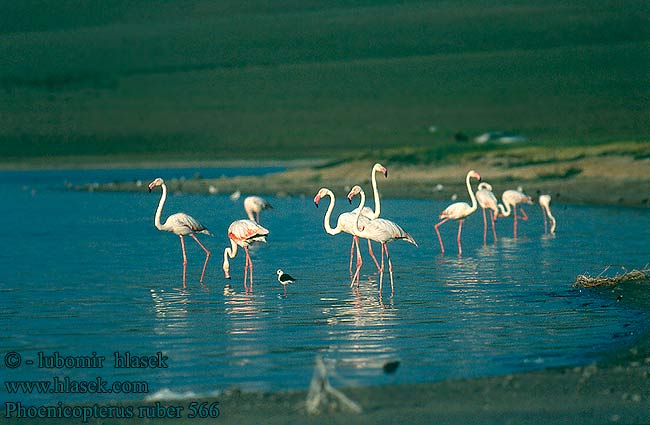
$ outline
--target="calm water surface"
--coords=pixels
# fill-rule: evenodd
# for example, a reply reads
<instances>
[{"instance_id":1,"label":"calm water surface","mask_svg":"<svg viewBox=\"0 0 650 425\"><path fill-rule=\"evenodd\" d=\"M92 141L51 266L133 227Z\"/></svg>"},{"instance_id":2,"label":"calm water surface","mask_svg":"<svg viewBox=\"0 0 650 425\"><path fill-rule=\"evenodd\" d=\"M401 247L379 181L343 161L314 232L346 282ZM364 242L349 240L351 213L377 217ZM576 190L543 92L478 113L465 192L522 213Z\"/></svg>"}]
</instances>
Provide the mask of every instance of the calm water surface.
<instances>
[{"instance_id":1,"label":"calm water surface","mask_svg":"<svg viewBox=\"0 0 650 425\"><path fill-rule=\"evenodd\" d=\"M106 356L102 369L44 369L24 363L16 369L3 368L4 379L41 380L60 378L146 381L149 394L76 395L72 394L16 395L1 389L2 400L38 402L137 399L168 392L191 397L235 387L246 389L307 389L316 355L322 355L335 375L335 386L428 381L509 373L547 367L590 363L608 350L628 344L648 329L648 314L642 306L630 306L609 291L578 290L571 287L578 273L597 274L609 264L643 267L650 257L649 210L552 204L558 223L557 237L544 236L541 212L536 204L526 208L531 220L521 223L518 240L512 238L512 220L497 221L498 242L482 246L482 215L470 216L463 228L463 258L456 256L456 222L441 226L447 252L442 256L433 229L434 219L448 202L388 199L382 203L382 215L399 223L417 239L420 248L399 241L391 244L397 293L379 298L377 276L365 245L361 284L358 290L349 288L348 257L351 237L325 235L323 227L326 199L317 210L310 198L268 198L275 208L262 216L262 224L270 229L269 243L252 249L256 284L252 295L243 292L243 255L231 261L232 287L226 290L221 265L228 223L245 216L241 200L231 201L227 195L170 195L162 217L182 210L196 217L216 235L200 237L213 254L202 286L198 281L204 256L202 250L188 237L188 287L181 288L182 260L178 236L155 229L152 219L161 193L95 193L65 191L65 181L76 183L166 177L193 176L193 170L115 170L103 171L0 172L0 211L6 230L0 233L0 280L1 355L14 350L26 360L37 360L37 352L67 356ZM168 357L166 369L114 369L113 352L152 355L160 351ZM270 172L274 169L201 169L201 174L208 177L226 174ZM284 295L274 273L281 267L299 280ZM397 374L383 374L384 362L400 360ZM335 215L352 208L342 197L336 204Z\"/></svg>"}]
</instances>

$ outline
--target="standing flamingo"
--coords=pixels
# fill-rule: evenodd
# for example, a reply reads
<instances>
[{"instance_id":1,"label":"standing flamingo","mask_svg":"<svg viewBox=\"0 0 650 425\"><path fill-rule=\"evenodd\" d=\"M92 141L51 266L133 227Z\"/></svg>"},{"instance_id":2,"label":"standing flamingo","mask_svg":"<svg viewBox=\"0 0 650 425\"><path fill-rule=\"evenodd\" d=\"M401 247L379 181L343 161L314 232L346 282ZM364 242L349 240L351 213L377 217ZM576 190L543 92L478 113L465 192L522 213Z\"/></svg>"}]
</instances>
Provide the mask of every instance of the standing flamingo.
<instances>
[{"instance_id":1,"label":"standing flamingo","mask_svg":"<svg viewBox=\"0 0 650 425\"><path fill-rule=\"evenodd\" d=\"M380 274L380 297L382 293L384 262L384 252L388 261L391 284L391 294L394 294L393 269L388 249L386 244L394 240L401 239L418 246L413 237L405 231L397 224L389 220L377 218L362 224L361 213L366 199L364 191L357 185L352 188L347 197L351 201L354 196L360 195L361 199L359 207L356 211L355 216L355 224L356 234L360 237L375 241L380 243L382 247ZM358 282L359 276L359 268L354 276Z\"/></svg>"},{"instance_id":2,"label":"standing flamingo","mask_svg":"<svg viewBox=\"0 0 650 425\"><path fill-rule=\"evenodd\" d=\"M550 229L550 233L553 234L555 233L556 221L554 217L551 212L550 205L551 199L551 195L545 194L540 196L538 201L541 207L543 212L544 222L544 232L547 233L547 226L548 228L547 220L547 216L550 221L551 225Z\"/></svg>"},{"instance_id":3,"label":"standing flamingo","mask_svg":"<svg viewBox=\"0 0 650 425\"><path fill-rule=\"evenodd\" d=\"M519 190L505 190L502 195L502 199L503 205L499 204L499 208L501 212L501 216L509 216L513 211L514 225L513 233L515 240L517 237L517 205L522 203L531 204L533 203L530 197ZM519 206L522 216L523 221L529 218L521 206Z\"/></svg>"},{"instance_id":4,"label":"standing flamingo","mask_svg":"<svg viewBox=\"0 0 650 425\"><path fill-rule=\"evenodd\" d=\"M486 209L491 209L491 224L493 232L493 239L496 243L496 238L495 221L499 212L497 197L493 194L491 185L485 182L479 183L477 192L475 193L478 203L482 209L484 222L484 231L483 242L485 246L486 244L487 224Z\"/></svg>"},{"instance_id":5,"label":"standing flamingo","mask_svg":"<svg viewBox=\"0 0 650 425\"><path fill-rule=\"evenodd\" d=\"M235 258L239 246L244 248L246 254L244 276L244 287L247 292L253 290L253 265L250 257L248 248L252 243L259 242L266 242L266 237L270 232L266 229L252 220L243 219L232 222L228 229L228 237L232 246L225 248L223 258L223 270L227 279L231 278L229 271L230 266L229 259ZM247 273L250 269L250 289L247 285Z\"/></svg>"},{"instance_id":6,"label":"standing flamingo","mask_svg":"<svg viewBox=\"0 0 650 425\"><path fill-rule=\"evenodd\" d=\"M354 236L353 243L357 242L353 247L356 245L357 258L355 275L357 275L362 264L362 260L359 246L355 231L356 214L361 210L359 209L355 210L357 213L349 212L340 214L337 220L336 228L332 228L330 224L330 219L335 203L335 197L332 191L327 188L321 188L314 198L314 203L318 208L320 200L326 196L330 196L330 203L324 217L324 227L326 232L331 235L336 235L342 232L348 233ZM366 216L360 214L361 218L360 220L363 226L370 221ZM351 286L355 283L352 279Z\"/></svg>"},{"instance_id":7,"label":"standing flamingo","mask_svg":"<svg viewBox=\"0 0 650 425\"><path fill-rule=\"evenodd\" d=\"M244 201L244 208L250 220L256 221L258 224L260 221L260 213L264 210L269 209L273 209L272 205L267 201L261 197L257 196L247 196Z\"/></svg>"},{"instance_id":8,"label":"standing flamingo","mask_svg":"<svg viewBox=\"0 0 650 425\"><path fill-rule=\"evenodd\" d=\"M480 181L481 177L476 171L470 170L466 176L466 185L472 204L471 206L464 202L457 202L450 205L438 217L443 220L434 226L439 240L442 253L444 254L444 247L439 230L439 226L449 220L458 220L459 222L457 242L458 242L458 255L462 255L461 240L461 235L463 220L477 210L478 207L475 195L471 188L470 179L474 178Z\"/></svg>"},{"instance_id":9,"label":"standing flamingo","mask_svg":"<svg viewBox=\"0 0 650 425\"><path fill-rule=\"evenodd\" d=\"M388 172L386 168L379 163L375 163L371 170L371 181L373 192L374 203L375 209L373 210L368 207L363 207L361 211L362 215L372 220L379 217L381 210L379 193L377 187L376 173L381 172L387 179L388 175ZM358 236L354 234L350 251L350 274L352 275L353 252L355 244L358 246ZM370 239L368 239L368 250L379 272L380 266L372 249ZM351 212L356 214L356 209ZM353 234L354 232L354 225L352 225Z\"/></svg>"},{"instance_id":10,"label":"standing flamingo","mask_svg":"<svg viewBox=\"0 0 650 425\"><path fill-rule=\"evenodd\" d=\"M183 287L186 288L186 274L187 260L184 240L184 236L190 235L206 253L206 256L200 279L200 283L202 283L209 258L211 254L209 250L201 243L195 235L197 233L212 235L206 227L202 225L199 221L184 213L178 213L170 215L163 225L160 221L162 211L167 195L167 188L162 178L157 178L148 185L150 194L154 187L158 186L162 186L162 194L155 215L154 221L155 227L160 230L172 232L180 237L181 246L183 255Z\"/></svg>"}]
</instances>

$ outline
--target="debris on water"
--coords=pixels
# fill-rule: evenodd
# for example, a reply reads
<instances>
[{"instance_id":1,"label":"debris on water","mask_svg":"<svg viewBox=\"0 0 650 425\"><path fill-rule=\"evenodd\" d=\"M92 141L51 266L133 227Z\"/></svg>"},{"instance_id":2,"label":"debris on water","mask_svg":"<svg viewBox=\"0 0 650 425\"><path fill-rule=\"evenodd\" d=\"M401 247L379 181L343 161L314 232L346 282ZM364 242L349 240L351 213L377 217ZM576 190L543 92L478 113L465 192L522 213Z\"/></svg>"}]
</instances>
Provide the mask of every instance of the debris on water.
<instances>
[{"instance_id":1,"label":"debris on water","mask_svg":"<svg viewBox=\"0 0 650 425\"><path fill-rule=\"evenodd\" d=\"M399 361L389 361L391 362L386 362L383 366L383 370L385 374L390 374L394 373L397 369L399 367L400 363Z\"/></svg>"},{"instance_id":2,"label":"debris on water","mask_svg":"<svg viewBox=\"0 0 650 425\"><path fill-rule=\"evenodd\" d=\"M612 277L602 275L609 270L610 266L609 265L597 276L591 276L583 274L577 276L577 279L573 286L576 287L582 287L615 286L625 282L633 281L634 282L639 282L647 280L650 280L650 269L647 264L644 269L640 270L635 269L621 274L617 274Z\"/></svg>"},{"instance_id":3,"label":"debris on water","mask_svg":"<svg viewBox=\"0 0 650 425\"><path fill-rule=\"evenodd\" d=\"M307 413L313 415L317 415L325 411L335 411L340 409L344 409L356 413L362 413L362 408L355 402L350 399L341 392L332 387L329 381L327 369L321 356L317 356L314 372L305 404Z\"/></svg>"}]
</instances>

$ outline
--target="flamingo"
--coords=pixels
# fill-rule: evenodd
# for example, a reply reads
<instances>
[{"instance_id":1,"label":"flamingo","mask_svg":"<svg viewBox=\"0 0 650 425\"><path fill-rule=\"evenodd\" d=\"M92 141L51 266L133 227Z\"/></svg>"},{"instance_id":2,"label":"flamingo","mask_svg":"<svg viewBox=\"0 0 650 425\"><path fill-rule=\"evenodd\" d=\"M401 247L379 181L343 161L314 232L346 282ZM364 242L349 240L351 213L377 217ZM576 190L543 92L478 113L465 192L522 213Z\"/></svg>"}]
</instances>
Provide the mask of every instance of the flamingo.
<instances>
[{"instance_id":1,"label":"flamingo","mask_svg":"<svg viewBox=\"0 0 650 425\"><path fill-rule=\"evenodd\" d=\"M487 224L486 209L491 209L491 222L493 233L493 239L496 243L496 232L494 223L499 212L497 197L493 194L491 185L485 182L481 182L478 186L478 189L475 194L478 202L483 211L484 227L483 243L486 245Z\"/></svg>"},{"instance_id":2,"label":"flamingo","mask_svg":"<svg viewBox=\"0 0 650 425\"><path fill-rule=\"evenodd\" d=\"M335 228L331 228L330 221L331 216L335 203L335 197L332 191L327 188L321 188L316 195L314 199L314 202L317 208L321 199L327 196L330 196L330 203L324 217L324 227L327 234L336 235L343 232L353 235L353 249L355 241L357 253L356 275L361 267L362 263L362 260L359 247L354 228L356 219L355 215L363 209L355 209L356 212L348 212L340 214ZM370 220L365 216L360 214L361 218L360 220L364 226ZM351 287L354 283L354 280L351 281Z\"/></svg>"},{"instance_id":3,"label":"flamingo","mask_svg":"<svg viewBox=\"0 0 650 425\"><path fill-rule=\"evenodd\" d=\"M260 221L259 219L261 211L268 209L273 209L271 204L261 197L257 196L247 196L244 201L244 208L250 220L256 221L258 224Z\"/></svg>"},{"instance_id":4,"label":"flamingo","mask_svg":"<svg viewBox=\"0 0 650 425\"><path fill-rule=\"evenodd\" d=\"M353 196L360 195L361 199L359 207L355 213L355 224L356 234L360 237L375 241L380 243L382 247L380 274L380 284L379 291L381 296L382 292L384 263L384 251L388 260L391 285L391 294L394 294L393 269L392 264L386 243L399 239L404 240L417 246L417 244L413 237L392 221L386 219L378 218L363 223L361 217L366 198L363 189L357 185L352 188L347 197L351 203ZM354 275L358 282L359 276L359 268Z\"/></svg>"},{"instance_id":5,"label":"flamingo","mask_svg":"<svg viewBox=\"0 0 650 425\"><path fill-rule=\"evenodd\" d=\"M451 219L452 220L459 220L458 235L457 239L458 245L458 256L462 255L461 240L461 235L463 220L477 210L478 206L476 197L471 187L470 179L474 178L480 181L481 177L476 171L470 170L466 176L466 185L472 204L470 205L464 202L457 202L450 205L440 214L439 218L443 220L434 226L439 240L442 253L444 254L444 247L439 230L439 226Z\"/></svg>"},{"instance_id":6,"label":"flamingo","mask_svg":"<svg viewBox=\"0 0 650 425\"><path fill-rule=\"evenodd\" d=\"M186 288L186 277L187 259L184 240L184 236L190 235L205 252L206 256L200 279L200 283L202 283L207 265L209 259L211 255L210 251L201 243L195 235L195 233L206 234L212 236L208 229L197 220L190 216L184 213L178 213L170 215L163 225L160 220L162 211L167 195L167 188L162 178L157 178L148 185L150 194L154 187L158 186L162 186L162 194L155 214L154 223L159 230L172 232L180 237L181 246L183 255L183 287Z\"/></svg>"},{"instance_id":7,"label":"flamingo","mask_svg":"<svg viewBox=\"0 0 650 425\"><path fill-rule=\"evenodd\" d=\"M371 170L371 184L372 186L375 209L373 210L369 207L365 207L361 210L361 214L372 220L378 218L381 212L379 191L378 193L377 186L376 173L381 172L387 179L388 175L388 171L381 163L375 163ZM355 244L358 248L358 236L354 235L350 251L350 274L352 274L353 251ZM368 238L368 250L379 272L380 266L373 252L370 240ZM351 212L354 214L356 209ZM352 227L354 232L354 224ZM359 259L358 261L363 262Z\"/></svg>"},{"instance_id":8,"label":"flamingo","mask_svg":"<svg viewBox=\"0 0 650 425\"><path fill-rule=\"evenodd\" d=\"M533 203L530 197L520 190L505 190L502 195L502 200L503 204L499 204L498 207L501 212L501 216L509 216L514 210L514 228L513 233L515 240L517 237L517 205L522 203L531 204ZM527 215L521 206L519 206L519 210L521 211L523 220L527 220L528 216Z\"/></svg>"},{"instance_id":9,"label":"flamingo","mask_svg":"<svg viewBox=\"0 0 650 425\"><path fill-rule=\"evenodd\" d=\"M238 247L243 247L246 253L244 276L244 287L247 292L253 290L253 265L249 253L248 247L255 242L266 242L266 237L270 232L253 220L241 219L231 223L228 229L228 237L232 246L225 248L223 256L223 270L227 279L231 278L229 271L230 265L228 261L237 255ZM250 269L250 289L247 285L247 273Z\"/></svg>"},{"instance_id":10,"label":"flamingo","mask_svg":"<svg viewBox=\"0 0 650 425\"><path fill-rule=\"evenodd\" d=\"M547 221L547 216L551 224L550 229L550 233L553 234L555 233L556 221L551 212L550 205L551 200L551 196L547 194L543 194L545 195L540 195L538 201L541 207L543 212L545 234L548 226Z\"/></svg>"}]
</instances>

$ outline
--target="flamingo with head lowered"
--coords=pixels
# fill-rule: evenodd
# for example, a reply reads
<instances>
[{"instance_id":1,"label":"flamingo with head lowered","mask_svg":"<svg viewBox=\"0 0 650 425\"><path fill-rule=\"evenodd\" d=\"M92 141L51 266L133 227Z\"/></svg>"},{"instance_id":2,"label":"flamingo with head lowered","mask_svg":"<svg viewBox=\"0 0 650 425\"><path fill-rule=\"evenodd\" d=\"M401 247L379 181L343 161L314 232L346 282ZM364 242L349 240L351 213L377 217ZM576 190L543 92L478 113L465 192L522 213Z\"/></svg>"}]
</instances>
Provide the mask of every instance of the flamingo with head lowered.
<instances>
[{"instance_id":1,"label":"flamingo with head lowered","mask_svg":"<svg viewBox=\"0 0 650 425\"><path fill-rule=\"evenodd\" d=\"M250 220L257 221L255 222L260 223L260 213L264 210L269 209L273 209L272 205L267 201L263 198L258 196L247 196L244 201L244 208Z\"/></svg>"},{"instance_id":2,"label":"flamingo with head lowered","mask_svg":"<svg viewBox=\"0 0 650 425\"><path fill-rule=\"evenodd\" d=\"M243 247L245 251L244 286L246 292L253 290L253 265L249 253L248 247L255 242L266 242L266 238L269 233L267 229L258 224L252 220L243 219L232 222L228 229L228 237L232 246L225 248L223 256L223 270L226 278L229 279L231 278L229 271L230 267L229 259L235 258L239 247ZM250 289L247 285L247 274L250 269L249 280L250 282Z\"/></svg>"},{"instance_id":3,"label":"flamingo with head lowered","mask_svg":"<svg viewBox=\"0 0 650 425\"><path fill-rule=\"evenodd\" d=\"M544 195L540 195L538 201L541 207L543 212L544 222L544 230L546 234L548 226L547 221L550 221L551 226L550 227L550 234L554 234L556 227L556 220L552 214L550 208L551 196L547 194L542 194ZM548 215L548 220L546 219Z\"/></svg>"},{"instance_id":4,"label":"flamingo with head lowered","mask_svg":"<svg viewBox=\"0 0 650 425\"><path fill-rule=\"evenodd\" d=\"M492 186L484 181L478 184L478 189L475 194L479 205L482 209L484 222L484 229L483 244L486 245L487 224L486 209L491 210L491 223L493 234L493 239L495 243L497 238L495 227L495 221L499 212L497 199L492 190Z\"/></svg>"},{"instance_id":5,"label":"flamingo with head lowered","mask_svg":"<svg viewBox=\"0 0 650 425\"><path fill-rule=\"evenodd\" d=\"M335 197L332 191L327 188L321 188L314 198L314 202L317 208L321 199L325 197L330 197L330 202L324 217L324 227L326 232L331 235L336 235L342 232L348 233L354 236L356 235L355 230L356 213L348 212L340 214L337 220L336 227L332 228L330 224L331 215L335 205ZM353 250L355 245L357 251L356 276L360 268L362 263L360 251L358 243L354 242L359 240L353 238ZM360 221L364 224L371 220L360 214ZM355 283L354 279L352 279L351 286Z\"/></svg>"},{"instance_id":6,"label":"flamingo with head lowered","mask_svg":"<svg viewBox=\"0 0 650 425\"><path fill-rule=\"evenodd\" d=\"M178 213L170 215L163 225L160 221L163 207L167 196L167 188L162 178L157 178L148 185L150 193L155 186L162 186L162 194L155 214L154 223L159 230L172 232L180 237L181 246L183 255L183 287L186 288L186 275L187 259L184 240L184 236L190 235L205 252L206 256L201 275L200 282L202 283L209 258L211 254L209 250L201 243L195 235L197 233L212 235L206 227L202 225L199 221L184 213Z\"/></svg>"},{"instance_id":7,"label":"flamingo with head lowered","mask_svg":"<svg viewBox=\"0 0 650 425\"><path fill-rule=\"evenodd\" d=\"M470 170L466 176L466 185L472 204L470 205L464 202L457 202L450 205L440 214L439 218L443 220L434 226L438 237L442 253L444 254L444 247L439 230L439 226L440 226L449 220L458 220L459 222L457 241L458 243L458 255L462 255L461 239L461 235L463 220L477 210L478 206L476 197L471 187L470 179L474 178L480 181L481 177L476 171Z\"/></svg>"},{"instance_id":8,"label":"flamingo with head lowered","mask_svg":"<svg viewBox=\"0 0 650 425\"><path fill-rule=\"evenodd\" d=\"M352 188L347 197L351 203L353 196L360 195L361 199L359 207L355 213L355 232L360 237L375 241L380 243L382 247L380 274L380 297L382 293L384 263L384 252L388 261L391 284L391 294L394 293L393 272L392 264L386 243L396 240L404 240L417 246L417 244L413 237L392 221L381 218L377 218L366 222L362 218L360 211L363 209L366 199L364 191L357 185ZM359 279L359 270L358 268L354 278Z\"/></svg>"},{"instance_id":9,"label":"flamingo with head lowered","mask_svg":"<svg viewBox=\"0 0 650 425\"><path fill-rule=\"evenodd\" d=\"M505 190L502 195L502 200L503 204L499 204L498 207L501 212L501 216L508 216L514 212L513 216L514 220L513 229L513 233L515 240L517 237L517 220L518 216L517 211L517 206L522 203L531 204L533 203L531 197L519 190ZM523 221L529 218L521 206L519 206L522 216Z\"/></svg>"}]
</instances>

